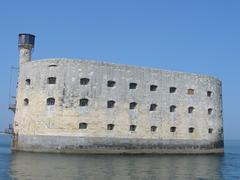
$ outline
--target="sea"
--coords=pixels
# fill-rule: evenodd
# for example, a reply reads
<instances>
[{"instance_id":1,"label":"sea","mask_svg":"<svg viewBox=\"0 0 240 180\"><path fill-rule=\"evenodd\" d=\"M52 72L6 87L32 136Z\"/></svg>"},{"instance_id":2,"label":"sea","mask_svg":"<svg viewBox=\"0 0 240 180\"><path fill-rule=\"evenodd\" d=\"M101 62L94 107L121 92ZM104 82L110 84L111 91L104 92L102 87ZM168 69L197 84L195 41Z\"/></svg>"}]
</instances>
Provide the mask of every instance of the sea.
<instances>
[{"instance_id":1,"label":"sea","mask_svg":"<svg viewBox=\"0 0 240 180\"><path fill-rule=\"evenodd\" d=\"M11 152L10 148L11 142L11 136L5 135L0 135L0 180L6 180L10 179L17 180L46 180L50 179L57 180L111 180L220 180L224 179L235 180L240 180L240 140L225 140L225 155L78 155L56 154L41 153Z\"/></svg>"}]
</instances>

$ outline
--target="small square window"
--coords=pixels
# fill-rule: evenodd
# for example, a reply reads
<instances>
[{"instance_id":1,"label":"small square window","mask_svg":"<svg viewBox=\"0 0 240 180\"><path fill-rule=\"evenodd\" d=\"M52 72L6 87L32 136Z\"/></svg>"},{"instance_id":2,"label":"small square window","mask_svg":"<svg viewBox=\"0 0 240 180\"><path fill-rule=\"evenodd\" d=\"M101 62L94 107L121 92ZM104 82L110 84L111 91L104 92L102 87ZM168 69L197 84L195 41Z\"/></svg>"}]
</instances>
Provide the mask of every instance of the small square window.
<instances>
[{"instance_id":1,"label":"small square window","mask_svg":"<svg viewBox=\"0 0 240 180\"><path fill-rule=\"evenodd\" d=\"M107 87L114 87L116 83L115 81L110 80L108 81L107 82Z\"/></svg>"},{"instance_id":2,"label":"small square window","mask_svg":"<svg viewBox=\"0 0 240 180\"><path fill-rule=\"evenodd\" d=\"M156 85L150 85L150 91L156 91L158 86Z\"/></svg>"},{"instance_id":3,"label":"small square window","mask_svg":"<svg viewBox=\"0 0 240 180\"><path fill-rule=\"evenodd\" d=\"M158 104L151 104L150 107L149 111L156 111L157 105Z\"/></svg>"},{"instance_id":4,"label":"small square window","mask_svg":"<svg viewBox=\"0 0 240 180\"><path fill-rule=\"evenodd\" d=\"M137 87L137 83L129 83L129 89L136 89Z\"/></svg>"},{"instance_id":5,"label":"small square window","mask_svg":"<svg viewBox=\"0 0 240 180\"><path fill-rule=\"evenodd\" d=\"M194 107L189 107L188 109L188 113L190 113L190 114L194 111Z\"/></svg>"},{"instance_id":6,"label":"small square window","mask_svg":"<svg viewBox=\"0 0 240 180\"><path fill-rule=\"evenodd\" d=\"M50 106L54 105L55 103L55 99L53 98L48 98L47 101L47 105Z\"/></svg>"},{"instance_id":7,"label":"small square window","mask_svg":"<svg viewBox=\"0 0 240 180\"><path fill-rule=\"evenodd\" d=\"M188 95L194 95L194 89L188 89Z\"/></svg>"},{"instance_id":8,"label":"small square window","mask_svg":"<svg viewBox=\"0 0 240 180\"><path fill-rule=\"evenodd\" d=\"M151 126L151 132L156 132L157 128L157 126Z\"/></svg>"},{"instance_id":9,"label":"small square window","mask_svg":"<svg viewBox=\"0 0 240 180\"><path fill-rule=\"evenodd\" d=\"M208 110L208 115L211 115L213 110L214 109L210 108Z\"/></svg>"},{"instance_id":10,"label":"small square window","mask_svg":"<svg viewBox=\"0 0 240 180\"><path fill-rule=\"evenodd\" d=\"M136 102L131 102L129 105L129 109L131 109L131 110L136 108L137 104Z\"/></svg>"},{"instance_id":11,"label":"small square window","mask_svg":"<svg viewBox=\"0 0 240 180\"><path fill-rule=\"evenodd\" d=\"M212 91L207 91L207 96L210 97L212 96Z\"/></svg>"},{"instance_id":12,"label":"small square window","mask_svg":"<svg viewBox=\"0 0 240 180\"><path fill-rule=\"evenodd\" d=\"M31 83L31 79L26 79L25 81L26 85L30 85Z\"/></svg>"},{"instance_id":13,"label":"small square window","mask_svg":"<svg viewBox=\"0 0 240 180\"><path fill-rule=\"evenodd\" d=\"M80 81L80 85L85 85L89 84L90 79L88 78L81 78Z\"/></svg>"},{"instance_id":14,"label":"small square window","mask_svg":"<svg viewBox=\"0 0 240 180\"><path fill-rule=\"evenodd\" d=\"M212 128L209 128L208 131L209 134L212 134L213 130Z\"/></svg>"},{"instance_id":15,"label":"small square window","mask_svg":"<svg viewBox=\"0 0 240 180\"><path fill-rule=\"evenodd\" d=\"M132 132L136 130L136 125L130 125L129 130L130 131Z\"/></svg>"},{"instance_id":16,"label":"small square window","mask_svg":"<svg viewBox=\"0 0 240 180\"><path fill-rule=\"evenodd\" d=\"M176 108L176 107L177 106L173 105L171 106L170 107L170 112L175 112Z\"/></svg>"},{"instance_id":17,"label":"small square window","mask_svg":"<svg viewBox=\"0 0 240 180\"><path fill-rule=\"evenodd\" d=\"M80 99L80 101L79 105L82 106L88 106L88 99L82 98L84 99Z\"/></svg>"},{"instance_id":18,"label":"small square window","mask_svg":"<svg viewBox=\"0 0 240 180\"><path fill-rule=\"evenodd\" d=\"M87 123L79 123L79 129L87 129Z\"/></svg>"},{"instance_id":19,"label":"small square window","mask_svg":"<svg viewBox=\"0 0 240 180\"><path fill-rule=\"evenodd\" d=\"M107 108L113 108L115 105L115 101L111 100L110 100L108 101L107 102Z\"/></svg>"},{"instance_id":20,"label":"small square window","mask_svg":"<svg viewBox=\"0 0 240 180\"><path fill-rule=\"evenodd\" d=\"M192 127L189 128L189 133L193 133L194 132L194 128Z\"/></svg>"},{"instance_id":21,"label":"small square window","mask_svg":"<svg viewBox=\"0 0 240 180\"><path fill-rule=\"evenodd\" d=\"M49 77L47 83L50 84L56 84L56 77Z\"/></svg>"},{"instance_id":22,"label":"small square window","mask_svg":"<svg viewBox=\"0 0 240 180\"><path fill-rule=\"evenodd\" d=\"M170 132L175 132L176 131L176 127L171 127L170 130Z\"/></svg>"},{"instance_id":23,"label":"small square window","mask_svg":"<svg viewBox=\"0 0 240 180\"><path fill-rule=\"evenodd\" d=\"M114 128L114 124L108 124L107 126L107 130L113 130Z\"/></svg>"},{"instance_id":24,"label":"small square window","mask_svg":"<svg viewBox=\"0 0 240 180\"><path fill-rule=\"evenodd\" d=\"M176 87L170 87L169 90L170 93L175 93L176 91Z\"/></svg>"},{"instance_id":25,"label":"small square window","mask_svg":"<svg viewBox=\"0 0 240 180\"><path fill-rule=\"evenodd\" d=\"M29 105L29 99L27 98L24 99L24 104L25 106Z\"/></svg>"}]
</instances>

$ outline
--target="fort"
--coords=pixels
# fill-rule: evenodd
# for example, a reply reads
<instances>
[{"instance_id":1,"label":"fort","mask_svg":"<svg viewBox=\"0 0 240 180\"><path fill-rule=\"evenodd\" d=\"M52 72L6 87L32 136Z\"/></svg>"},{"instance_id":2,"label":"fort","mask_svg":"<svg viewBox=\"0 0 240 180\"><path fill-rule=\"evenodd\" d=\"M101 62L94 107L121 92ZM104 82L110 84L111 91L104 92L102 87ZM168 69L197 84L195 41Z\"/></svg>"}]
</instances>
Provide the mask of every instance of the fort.
<instances>
[{"instance_id":1,"label":"fort","mask_svg":"<svg viewBox=\"0 0 240 180\"><path fill-rule=\"evenodd\" d=\"M14 118L12 151L75 153L118 154L126 153L131 154L151 153L162 154L197 154L224 153L222 103L222 88L221 81L213 77L188 73L168 71L159 69L138 67L126 65L114 64L96 61L65 59L56 59L32 60L31 56L34 45L35 36L30 34L19 34L19 41L20 61L15 113Z\"/></svg>"}]
</instances>

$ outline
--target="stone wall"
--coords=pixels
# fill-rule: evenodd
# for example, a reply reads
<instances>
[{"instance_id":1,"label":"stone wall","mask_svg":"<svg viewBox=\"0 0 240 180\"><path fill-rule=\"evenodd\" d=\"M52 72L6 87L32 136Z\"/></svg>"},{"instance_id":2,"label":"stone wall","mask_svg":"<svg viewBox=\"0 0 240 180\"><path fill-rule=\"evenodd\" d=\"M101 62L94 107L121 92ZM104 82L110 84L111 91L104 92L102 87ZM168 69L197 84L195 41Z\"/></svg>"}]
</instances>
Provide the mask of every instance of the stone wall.
<instances>
[{"instance_id":1,"label":"stone wall","mask_svg":"<svg viewBox=\"0 0 240 180\"><path fill-rule=\"evenodd\" d=\"M22 64L21 63L17 96L17 107L14 122L14 132L20 136L32 135L35 136L52 136L96 138L107 138L155 140L159 141L170 140L187 140L194 141L219 142L223 140L222 101L221 82L216 78L187 73L167 71L156 69L146 68L142 68L131 66L81 60L57 59L33 61ZM48 84L46 80L50 77L56 77L56 84ZM89 78L88 85L80 85L80 78ZM88 100L88 106L80 106L79 101L84 98ZM47 98L55 98L55 105L47 105ZM115 101L114 108L107 108L107 102L111 100ZM136 109L129 109L130 102L137 102ZM79 129L79 123L87 123L87 129ZM108 80L115 81L114 87L107 87ZM129 89L129 83L137 83L136 89ZM107 124L114 124L113 130L107 130ZM170 106L176 106L175 112L170 112ZM135 131L130 131L130 125L136 125ZM175 87L176 91L170 94L170 87ZM156 110L150 111L151 104L154 104ZM175 132L170 132L170 127L176 127ZM188 107L193 107L193 111L189 114ZM150 90L150 85L154 85L155 91ZM188 94L189 89L194 90L193 94ZM155 130L151 130L151 126L155 126ZM189 128L193 128L193 132L189 132ZM25 81L30 78L30 83ZM24 102L27 97L28 103Z\"/></svg>"}]
</instances>

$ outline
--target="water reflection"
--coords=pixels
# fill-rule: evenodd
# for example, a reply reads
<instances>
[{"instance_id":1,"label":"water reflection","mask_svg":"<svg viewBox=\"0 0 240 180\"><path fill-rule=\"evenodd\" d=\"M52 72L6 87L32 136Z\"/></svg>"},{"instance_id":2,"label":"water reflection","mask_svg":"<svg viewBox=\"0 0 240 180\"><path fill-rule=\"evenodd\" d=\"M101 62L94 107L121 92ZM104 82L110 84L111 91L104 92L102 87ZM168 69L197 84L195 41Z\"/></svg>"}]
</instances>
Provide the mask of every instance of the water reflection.
<instances>
[{"instance_id":1,"label":"water reflection","mask_svg":"<svg viewBox=\"0 0 240 180\"><path fill-rule=\"evenodd\" d=\"M190 155L186 156L182 155L151 155L153 156L145 155L132 156L102 155L71 155L49 154L28 153L24 153L13 153L11 163L10 174L11 178L15 179L82 179L87 180L85 179L94 180L92 179L104 180L117 179L115 180L144 179L200 179L223 179L220 172L223 159L223 156L205 155Z\"/></svg>"}]
</instances>

